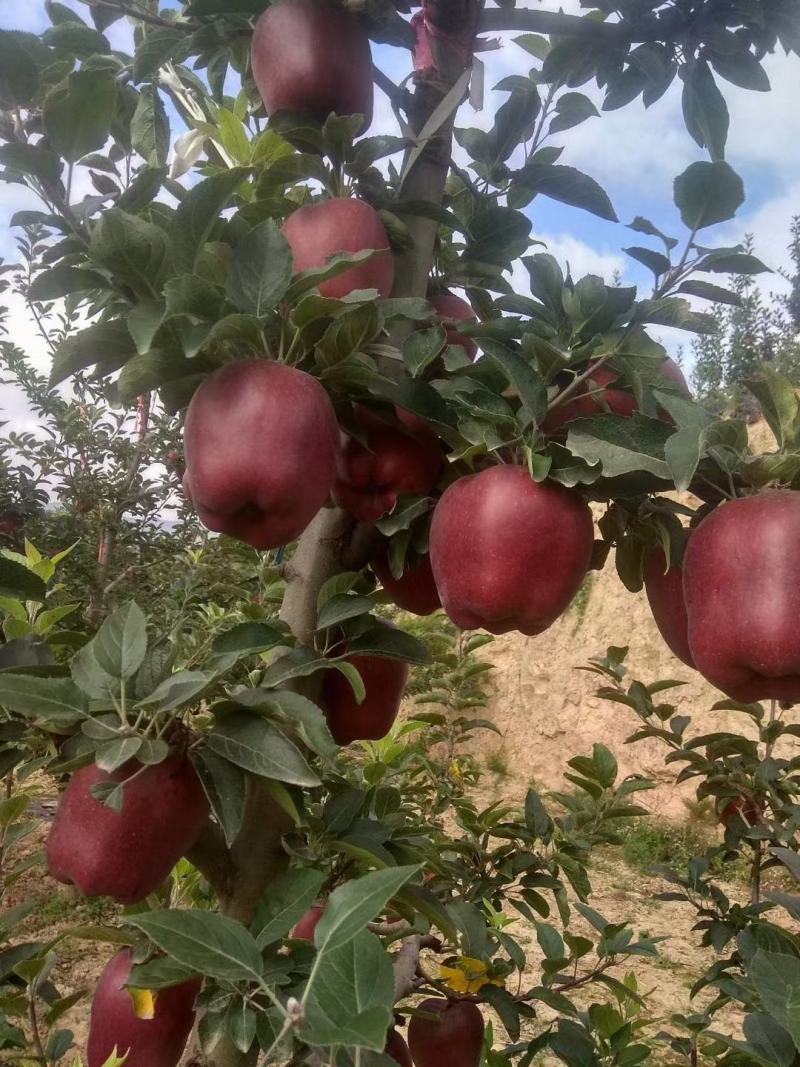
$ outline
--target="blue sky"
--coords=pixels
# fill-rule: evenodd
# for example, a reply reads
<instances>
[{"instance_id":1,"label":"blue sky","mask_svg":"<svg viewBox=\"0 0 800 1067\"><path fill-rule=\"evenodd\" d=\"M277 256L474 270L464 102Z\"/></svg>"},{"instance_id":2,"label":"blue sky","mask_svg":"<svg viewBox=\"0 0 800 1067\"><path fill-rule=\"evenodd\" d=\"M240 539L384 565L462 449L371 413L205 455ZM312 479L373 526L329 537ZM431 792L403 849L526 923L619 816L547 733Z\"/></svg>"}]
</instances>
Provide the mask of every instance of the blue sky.
<instances>
[{"instance_id":1,"label":"blue sky","mask_svg":"<svg viewBox=\"0 0 800 1067\"><path fill-rule=\"evenodd\" d=\"M705 243L733 243L751 231L756 234L757 252L771 267L788 265L786 247L790 218L800 211L800 111L797 88L800 83L800 60L780 54L765 61L774 88L771 94L759 94L723 85L732 118L727 158L745 181L748 200L736 221L704 232ZM680 106L680 89L677 82L663 99L647 111L637 102L617 112L602 115L554 140L567 146L560 161L585 171L604 184L623 224L639 213L666 231L683 240L685 233L671 200L673 178L695 160L706 158L683 128ZM561 262L568 261L577 277L590 271L609 277L618 269L627 284L638 283L644 294L650 285L650 275L620 251L625 245L650 243L641 234L540 197L528 209L533 221L533 238L545 241ZM491 113L504 96L489 91L504 75L527 72L532 59L508 38L499 50L486 53L486 108L477 114L464 104L459 115L459 125L491 126ZM0 0L0 26L38 31L48 25L42 0ZM20 187L0 184L0 255L13 259L13 239L7 224L14 211L35 205ZM405 77L411 65L407 51L376 46L375 60L396 82ZM42 346L19 308L13 308L14 336L42 359ZM371 133L395 131L394 118L383 94L376 90L376 114ZM130 49L130 26L123 19L108 30L114 48ZM537 3L537 7L580 13L579 0ZM660 337L673 352L682 341L688 350L689 336L665 330ZM83 14L88 10L75 0L62 0ZM764 282L767 288L781 286L779 277ZM88 182L77 189L80 196L89 189ZM524 271L514 275L524 286ZM582 87L588 94L598 99L592 88Z\"/></svg>"}]
</instances>

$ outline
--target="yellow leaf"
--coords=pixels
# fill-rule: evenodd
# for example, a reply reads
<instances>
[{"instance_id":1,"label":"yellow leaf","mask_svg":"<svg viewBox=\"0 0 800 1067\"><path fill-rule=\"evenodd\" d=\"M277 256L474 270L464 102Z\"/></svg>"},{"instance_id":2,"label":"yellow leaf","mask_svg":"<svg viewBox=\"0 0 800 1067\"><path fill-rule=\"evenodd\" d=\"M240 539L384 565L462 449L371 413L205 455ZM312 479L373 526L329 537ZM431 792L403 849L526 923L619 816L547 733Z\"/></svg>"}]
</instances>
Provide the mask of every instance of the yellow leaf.
<instances>
[{"instance_id":1,"label":"yellow leaf","mask_svg":"<svg viewBox=\"0 0 800 1067\"><path fill-rule=\"evenodd\" d=\"M450 988L459 993L464 993L468 991L468 981L463 972L457 968L450 968L440 964L440 977Z\"/></svg>"},{"instance_id":2,"label":"yellow leaf","mask_svg":"<svg viewBox=\"0 0 800 1067\"><path fill-rule=\"evenodd\" d=\"M137 1018L144 1020L152 1020L155 1015L155 1009L156 995L152 990L144 989L129 988L128 991L133 1001L134 1009L134 1013Z\"/></svg>"}]
</instances>

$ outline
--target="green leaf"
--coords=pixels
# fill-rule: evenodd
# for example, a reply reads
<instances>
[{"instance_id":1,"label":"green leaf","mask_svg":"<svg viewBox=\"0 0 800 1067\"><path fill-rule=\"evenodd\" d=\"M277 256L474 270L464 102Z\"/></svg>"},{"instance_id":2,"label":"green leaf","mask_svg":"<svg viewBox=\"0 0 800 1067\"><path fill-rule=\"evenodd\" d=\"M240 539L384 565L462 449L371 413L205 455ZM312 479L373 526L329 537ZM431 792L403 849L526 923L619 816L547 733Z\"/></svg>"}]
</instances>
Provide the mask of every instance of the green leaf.
<instances>
[{"instance_id":1,"label":"green leaf","mask_svg":"<svg viewBox=\"0 0 800 1067\"><path fill-rule=\"evenodd\" d=\"M209 910L158 910L126 917L126 921L139 929L155 944L179 963L199 974L203 974L223 982L258 981L263 969L262 959L254 939L244 926L234 920L210 911Z\"/></svg>"},{"instance_id":2,"label":"green leaf","mask_svg":"<svg viewBox=\"0 0 800 1067\"><path fill-rule=\"evenodd\" d=\"M285 295L292 276L292 253L287 241L274 221L269 218L250 232L235 248L228 290L229 297L240 311L261 317L272 310Z\"/></svg>"},{"instance_id":3,"label":"green leaf","mask_svg":"<svg viewBox=\"0 0 800 1067\"><path fill-rule=\"evenodd\" d=\"M97 364L106 372L116 369L137 352L135 345L124 322L117 320L96 323L70 336L59 345L53 357L49 384L51 388L61 383L75 373Z\"/></svg>"},{"instance_id":4,"label":"green leaf","mask_svg":"<svg viewBox=\"0 0 800 1067\"><path fill-rule=\"evenodd\" d=\"M113 72L108 70L84 70L71 73L67 82L53 89L45 99L43 110L43 122L48 141L53 150L68 162L75 162L88 153L102 149L108 138L116 109L116 85Z\"/></svg>"},{"instance_id":5,"label":"green leaf","mask_svg":"<svg viewBox=\"0 0 800 1067\"><path fill-rule=\"evenodd\" d=\"M170 146L170 123L163 103L155 86L147 86L140 92L136 109L131 122L130 130L132 147L151 167L162 167L166 162Z\"/></svg>"},{"instance_id":6,"label":"green leaf","mask_svg":"<svg viewBox=\"0 0 800 1067\"><path fill-rule=\"evenodd\" d=\"M623 249L624 252L650 269L657 278L669 271L671 265L668 257L660 253L648 248L640 246L631 246Z\"/></svg>"},{"instance_id":7,"label":"green leaf","mask_svg":"<svg viewBox=\"0 0 800 1067\"><path fill-rule=\"evenodd\" d=\"M402 353L404 362L412 377L418 377L441 354L446 342L446 331L443 326L439 325L423 330L414 330L402 344Z\"/></svg>"},{"instance_id":8,"label":"green leaf","mask_svg":"<svg viewBox=\"0 0 800 1067\"><path fill-rule=\"evenodd\" d=\"M427 645L410 634L399 629L376 621L376 625L370 628L366 633L360 634L348 644L348 655L373 655L402 660L414 664L423 665L430 662L431 654Z\"/></svg>"},{"instance_id":9,"label":"green leaf","mask_svg":"<svg viewBox=\"0 0 800 1067\"><path fill-rule=\"evenodd\" d=\"M748 969L748 974L753 983L765 1009L783 1026L790 1030L796 1046L800 1048L800 1027L797 1027L797 1004L800 997L800 958L786 954L766 951L759 947L750 962Z\"/></svg>"},{"instance_id":10,"label":"green leaf","mask_svg":"<svg viewBox=\"0 0 800 1067\"><path fill-rule=\"evenodd\" d=\"M349 619L359 617L372 611L375 605L371 597L352 594L340 594L330 599L320 611L317 623L317 629L321 630L341 623Z\"/></svg>"},{"instance_id":11,"label":"green leaf","mask_svg":"<svg viewBox=\"0 0 800 1067\"><path fill-rule=\"evenodd\" d=\"M705 450L706 440L706 433L715 423L714 418L700 406L681 397L657 390L654 398L664 407L676 423L679 430L667 440L665 447L665 457L677 490L681 492L687 491Z\"/></svg>"},{"instance_id":12,"label":"green leaf","mask_svg":"<svg viewBox=\"0 0 800 1067\"><path fill-rule=\"evenodd\" d=\"M742 297L736 292L699 280L688 280L680 285L676 292L695 296L703 299L736 307L743 306Z\"/></svg>"},{"instance_id":13,"label":"green leaf","mask_svg":"<svg viewBox=\"0 0 800 1067\"><path fill-rule=\"evenodd\" d=\"M139 217L127 213L118 208L111 208L103 213L93 230L89 250L91 258L129 284L138 293L154 297L159 291L159 280L167 252L167 236L159 227Z\"/></svg>"},{"instance_id":14,"label":"green leaf","mask_svg":"<svg viewBox=\"0 0 800 1067\"><path fill-rule=\"evenodd\" d=\"M273 647L285 639L285 633L273 624L260 622L242 623L219 635L213 642L212 650L215 655L224 656L235 654L239 657L263 652Z\"/></svg>"},{"instance_id":15,"label":"green leaf","mask_svg":"<svg viewBox=\"0 0 800 1067\"><path fill-rule=\"evenodd\" d=\"M34 722L48 726L68 728L75 725L87 716L88 704L86 698L71 679L47 677L1 672L0 677L0 705Z\"/></svg>"},{"instance_id":16,"label":"green leaf","mask_svg":"<svg viewBox=\"0 0 800 1067\"><path fill-rule=\"evenodd\" d=\"M326 878L324 872L308 868L300 868L283 873L273 880L259 905L252 926L252 930L260 950L286 936L317 899Z\"/></svg>"},{"instance_id":17,"label":"green leaf","mask_svg":"<svg viewBox=\"0 0 800 1067\"><path fill-rule=\"evenodd\" d=\"M256 715L241 713L232 713L222 718L207 737L207 745L213 752L248 771L259 776L311 788L320 784L318 777L312 772L301 752L293 742L271 723Z\"/></svg>"},{"instance_id":18,"label":"green leaf","mask_svg":"<svg viewBox=\"0 0 800 1067\"><path fill-rule=\"evenodd\" d=\"M223 294L220 288L196 274L182 274L169 280L164 287L164 293L167 311L171 314L187 314L200 319L217 320L223 299Z\"/></svg>"},{"instance_id":19,"label":"green leaf","mask_svg":"<svg viewBox=\"0 0 800 1067\"><path fill-rule=\"evenodd\" d=\"M199 697L208 687L214 679L215 675L210 671L184 671L176 672L165 679L144 699L139 702L140 705L158 704L158 711L168 711L184 705L195 703Z\"/></svg>"},{"instance_id":20,"label":"green leaf","mask_svg":"<svg viewBox=\"0 0 800 1067\"><path fill-rule=\"evenodd\" d=\"M713 161L724 161L730 119L726 102L716 83L708 64L703 60L696 60L687 64L682 71L683 81L682 105L684 120L687 130L700 147L706 147Z\"/></svg>"},{"instance_id":21,"label":"green leaf","mask_svg":"<svg viewBox=\"0 0 800 1067\"><path fill-rule=\"evenodd\" d=\"M0 106L7 108L21 107L30 104L39 87L39 65L36 57L43 49L40 41L31 34L16 31L0 30Z\"/></svg>"},{"instance_id":22,"label":"green leaf","mask_svg":"<svg viewBox=\"0 0 800 1067\"><path fill-rule=\"evenodd\" d=\"M683 222L693 232L733 218L745 199L743 182L730 165L724 162L698 162L693 164L674 180L674 201L680 211Z\"/></svg>"},{"instance_id":23,"label":"green leaf","mask_svg":"<svg viewBox=\"0 0 800 1067\"><path fill-rule=\"evenodd\" d=\"M248 168L238 167L205 179L188 192L175 212L170 232L169 245L173 262L179 271L193 272L198 255L208 238L222 211L228 206L236 191L250 172Z\"/></svg>"},{"instance_id":24,"label":"green leaf","mask_svg":"<svg viewBox=\"0 0 800 1067\"><path fill-rule=\"evenodd\" d=\"M765 364L763 368L761 377L748 380L743 383L759 402L764 417L776 438L780 449L795 450L800 442L800 399L795 388L790 381Z\"/></svg>"},{"instance_id":25,"label":"green leaf","mask_svg":"<svg viewBox=\"0 0 800 1067\"><path fill-rule=\"evenodd\" d=\"M28 294L31 300L39 302L48 302L73 293L94 289L107 289L111 286L105 276L93 271L74 267L64 264L60 264L39 274L30 287Z\"/></svg>"},{"instance_id":26,"label":"green leaf","mask_svg":"<svg viewBox=\"0 0 800 1067\"><path fill-rule=\"evenodd\" d=\"M86 59L96 54L104 54L110 51L109 43L101 33L85 25L76 18L75 21L66 22L50 27L43 35L43 42L60 51L68 53L80 59Z\"/></svg>"},{"instance_id":27,"label":"green leaf","mask_svg":"<svg viewBox=\"0 0 800 1067\"><path fill-rule=\"evenodd\" d=\"M754 275L760 273L770 272L770 268L765 265L759 258L747 253L716 253L712 252L705 256L696 269L706 272L727 273L741 275Z\"/></svg>"},{"instance_id":28,"label":"green leaf","mask_svg":"<svg viewBox=\"0 0 800 1067\"><path fill-rule=\"evenodd\" d=\"M135 214L145 208L156 196L160 190L169 170L165 167L143 166L129 186L118 199L117 206L129 213Z\"/></svg>"},{"instance_id":29,"label":"green leaf","mask_svg":"<svg viewBox=\"0 0 800 1067\"><path fill-rule=\"evenodd\" d=\"M331 894L324 914L315 931L315 944L320 954L330 952L349 942L372 921L376 918L388 902L420 869L420 865L408 865L375 871L341 885Z\"/></svg>"},{"instance_id":30,"label":"green leaf","mask_svg":"<svg viewBox=\"0 0 800 1067\"><path fill-rule=\"evenodd\" d=\"M391 961L378 938L368 931L363 929L349 941L329 950L319 957L304 997L305 1021L299 1032L301 1038L313 1046L342 1046L371 1049L380 1052L385 1046L387 1030L391 1024L394 993L394 981Z\"/></svg>"},{"instance_id":31,"label":"green leaf","mask_svg":"<svg viewBox=\"0 0 800 1067\"><path fill-rule=\"evenodd\" d=\"M233 698L239 705L287 717L296 729L303 742L312 750L324 758L330 759L336 754L338 747L331 736L324 713L315 703L298 693L288 690L256 688L256 689L238 689Z\"/></svg>"},{"instance_id":32,"label":"green leaf","mask_svg":"<svg viewBox=\"0 0 800 1067\"><path fill-rule=\"evenodd\" d=\"M93 640L92 644L99 666L114 678L125 679L132 677L142 664L147 648L146 620L136 602L132 601L115 610L113 614L107 618Z\"/></svg>"},{"instance_id":33,"label":"green leaf","mask_svg":"<svg viewBox=\"0 0 800 1067\"><path fill-rule=\"evenodd\" d=\"M0 555L0 595L33 601L39 603L44 603L47 593L45 582L32 570L20 563Z\"/></svg>"},{"instance_id":34,"label":"green leaf","mask_svg":"<svg viewBox=\"0 0 800 1067\"><path fill-rule=\"evenodd\" d=\"M560 202L584 209L599 217L612 221L618 221L618 217L606 192L593 178L571 167L538 163L529 163L515 174L514 184L522 186L532 192L545 195Z\"/></svg>"},{"instance_id":35,"label":"green leaf","mask_svg":"<svg viewBox=\"0 0 800 1067\"><path fill-rule=\"evenodd\" d=\"M769 92L771 88L769 78L761 63L751 52L743 50L730 54L709 50L709 58L712 66L721 77L739 87L760 92Z\"/></svg>"},{"instance_id":36,"label":"green leaf","mask_svg":"<svg viewBox=\"0 0 800 1067\"><path fill-rule=\"evenodd\" d=\"M665 442L672 432L671 428L659 420L647 418L637 412L629 419L610 414L599 415L588 419L580 419L570 424L567 446L572 453L592 464L601 462L604 477L613 477L632 472L645 471L669 481L670 473L664 455Z\"/></svg>"},{"instance_id":37,"label":"green leaf","mask_svg":"<svg viewBox=\"0 0 800 1067\"><path fill-rule=\"evenodd\" d=\"M222 145L235 162L245 164L250 162L252 150L245 126L239 118L223 106L218 113L219 134Z\"/></svg>"},{"instance_id":38,"label":"green leaf","mask_svg":"<svg viewBox=\"0 0 800 1067\"><path fill-rule=\"evenodd\" d=\"M522 409L526 416L525 425L539 422L544 418L547 408L547 388L544 380L535 369L514 351L495 341L484 339L481 343L485 353L485 357L497 364L520 399Z\"/></svg>"},{"instance_id":39,"label":"green leaf","mask_svg":"<svg viewBox=\"0 0 800 1067\"><path fill-rule=\"evenodd\" d=\"M556 114L550 122L549 134L565 131L583 122L592 117L599 117L599 112L590 99L582 93L574 92L567 92L556 99Z\"/></svg>"},{"instance_id":40,"label":"green leaf","mask_svg":"<svg viewBox=\"0 0 800 1067\"><path fill-rule=\"evenodd\" d=\"M796 1048L789 1033L770 1016L760 1012L746 1015L743 1024L744 1037L765 1062L780 1067L790 1067L796 1061Z\"/></svg>"},{"instance_id":41,"label":"green leaf","mask_svg":"<svg viewBox=\"0 0 800 1067\"><path fill-rule=\"evenodd\" d=\"M156 28L149 30L136 49L133 66L133 80L137 83L151 79L167 61L175 57L182 42L186 40L186 34L184 30L177 28Z\"/></svg>"},{"instance_id":42,"label":"green leaf","mask_svg":"<svg viewBox=\"0 0 800 1067\"><path fill-rule=\"evenodd\" d=\"M0 164L4 165L12 171L24 175L31 175L47 183L56 184L59 180L62 168L61 161L55 153L38 145L12 143L0 146Z\"/></svg>"},{"instance_id":43,"label":"green leaf","mask_svg":"<svg viewBox=\"0 0 800 1067\"><path fill-rule=\"evenodd\" d=\"M196 754L194 764L212 810L223 832L226 843L229 848L238 836L244 816L247 786L246 776L242 768L223 758L207 747L201 747Z\"/></svg>"}]
</instances>

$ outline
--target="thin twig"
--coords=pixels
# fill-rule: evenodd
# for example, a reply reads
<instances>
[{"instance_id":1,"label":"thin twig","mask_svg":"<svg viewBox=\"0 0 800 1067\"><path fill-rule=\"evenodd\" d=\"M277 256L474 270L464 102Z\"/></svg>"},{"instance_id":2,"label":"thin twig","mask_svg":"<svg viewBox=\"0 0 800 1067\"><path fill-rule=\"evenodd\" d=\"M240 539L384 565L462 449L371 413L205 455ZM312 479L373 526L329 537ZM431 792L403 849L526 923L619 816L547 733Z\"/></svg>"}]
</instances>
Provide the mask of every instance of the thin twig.
<instances>
[{"instance_id":1,"label":"thin twig","mask_svg":"<svg viewBox=\"0 0 800 1067\"><path fill-rule=\"evenodd\" d=\"M612 353L608 353L594 362L587 370L580 375L574 378L572 382L559 393L548 406L548 412L549 412L560 406L575 393L582 383L592 376L610 357Z\"/></svg>"},{"instance_id":2,"label":"thin twig","mask_svg":"<svg viewBox=\"0 0 800 1067\"><path fill-rule=\"evenodd\" d=\"M79 0L90 7L100 7L116 11L122 14L149 24L172 29L176 29L176 23L143 11L121 0Z\"/></svg>"}]
</instances>

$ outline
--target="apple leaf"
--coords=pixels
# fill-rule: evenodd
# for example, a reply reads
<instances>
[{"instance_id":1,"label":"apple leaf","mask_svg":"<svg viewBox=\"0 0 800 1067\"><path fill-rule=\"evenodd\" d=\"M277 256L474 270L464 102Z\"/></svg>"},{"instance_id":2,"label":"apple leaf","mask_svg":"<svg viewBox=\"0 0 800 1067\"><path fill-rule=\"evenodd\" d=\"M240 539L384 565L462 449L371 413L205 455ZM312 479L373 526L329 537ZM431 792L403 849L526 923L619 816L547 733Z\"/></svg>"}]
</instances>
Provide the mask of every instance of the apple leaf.
<instances>
[{"instance_id":1,"label":"apple leaf","mask_svg":"<svg viewBox=\"0 0 800 1067\"><path fill-rule=\"evenodd\" d=\"M378 937L362 928L354 937L319 956L304 997L305 1021L300 1031L300 1037L311 1045L324 1046L340 1045L381 1051L385 1046L387 1030L391 1024L394 993L393 967L389 958Z\"/></svg>"},{"instance_id":2,"label":"apple leaf","mask_svg":"<svg viewBox=\"0 0 800 1067\"><path fill-rule=\"evenodd\" d=\"M125 679L132 677L142 664L147 648L146 620L141 610L135 602L131 601L117 609L103 624L93 640L92 644L97 662L101 669L114 678Z\"/></svg>"},{"instance_id":3,"label":"apple leaf","mask_svg":"<svg viewBox=\"0 0 800 1067\"><path fill-rule=\"evenodd\" d=\"M408 865L375 871L338 887L330 896L325 913L315 931L315 944L320 954L334 951L355 937L380 913L386 904L420 869L420 865Z\"/></svg>"},{"instance_id":4,"label":"apple leaf","mask_svg":"<svg viewBox=\"0 0 800 1067\"><path fill-rule=\"evenodd\" d=\"M376 624L364 633L357 635L348 645L348 654L381 656L420 665L430 662L431 654L426 644L402 630L387 625L376 620Z\"/></svg>"},{"instance_id":5,"label":"apple leaf","mask_svg":"<svg viewBox=\"0 0 800 1067\"><path fill-rule=\"evenodd\" d=\"M325 873L307 867L285 872L269 884L269 888L259 904L252 928L258 946L261 950L284 937L303 916L316 900L325 881Z\"/></svg>"},{"instance_id":6,"label":"apple leaf","mask_svg":"<svg viewBox=\"0 0 800 1067\"><path fill-rule=\"evenodd\" d=\"M35 723L57 727L69 728L86 718L88 707L86 697L70 678L43 677L5 672L0 675L0 705L25 717Z\"/></svg>"},{"instance_id":7,"label":"apple leaf","mask_svg":"<svg viewBox=\"0 0 800 1067\"><path fill-rule=\"evenodd\" d=\"M233 763L204 746L197 753L195 759L195 767L212 810L223 832L226 844L230 847L240 831L244 815L247 783L245 774L241 767Z\"/></svg>"},{"instance_id":8,"label":"apple leaf","mask_svg":"<svg viewBox=\"0 0 800 1067\"><path fill-rule=\"evenodd\" d=\"M313 773L298 747L274 725L257 715L235 712L222 717L207 738L207 744L211 751L249 772L259 776L301 786L312 787L320 784L319 778Z\"/></svg>"},{"instance_id":9,"label":"apple leaf","mask_svg":"<svg viewBox=\"0 0 800 1067\"><path fill-rule=\"evenodd\" d=\"M674 180L674 200L684 223L693 232L733 218L745 199L743 182L730 165L722 161L712 162L701 161L693 164Z\"/></svg>"},{"instance_id":10,"label":"apple leaf","mask_svg":"<svg viewBox=\"0 0 800 1067\"><path fill-rule=\"evenodd\" d=\"M287 241L274 221L269 219L252 229L235 247L228 289L228 296L241 312L261 317L271 311L285 295L292 276L292 253Z\"/></svg>"},{"instance_id":11,"label":"apple leaf","mask_svg":"<svg viewBox=\"0 0 800 1067\"><path fill-rule=\"evenodd\" d=\"M45 583L35 572L22 564L0 555L0 595L43 603L47 595Z\"/></svg>"},{"instance_id":12,"label":"apple leaf","mask_svg":"<svg viewBox=\"0 0 800 1067\"><path fill-rule=\"evenodd\" d=\"M670 471L664 456L665 445L673 429L660 420L648 418L640 413L635 413L630 419L611 414L604 414L585 419L576 420L570 424L567 447L575 455L591 464L601 462L604 477L609 478L633 472L644 471L669 481Z\"/></svg>"},{"instance_id":13,"label":"apple leaf","mask_svg":"<svg viewBox=\"0 0 800 1067\"><path fill-rule=\"evenodd\" d=\"M127 916L126 921L142 931L149 939L177 962L199 974L203 974L224 982L259 981L263 970L263 962L254 938L242 924L230 918L205 910L165 910Z\"/></svg>"}]
</instances>

